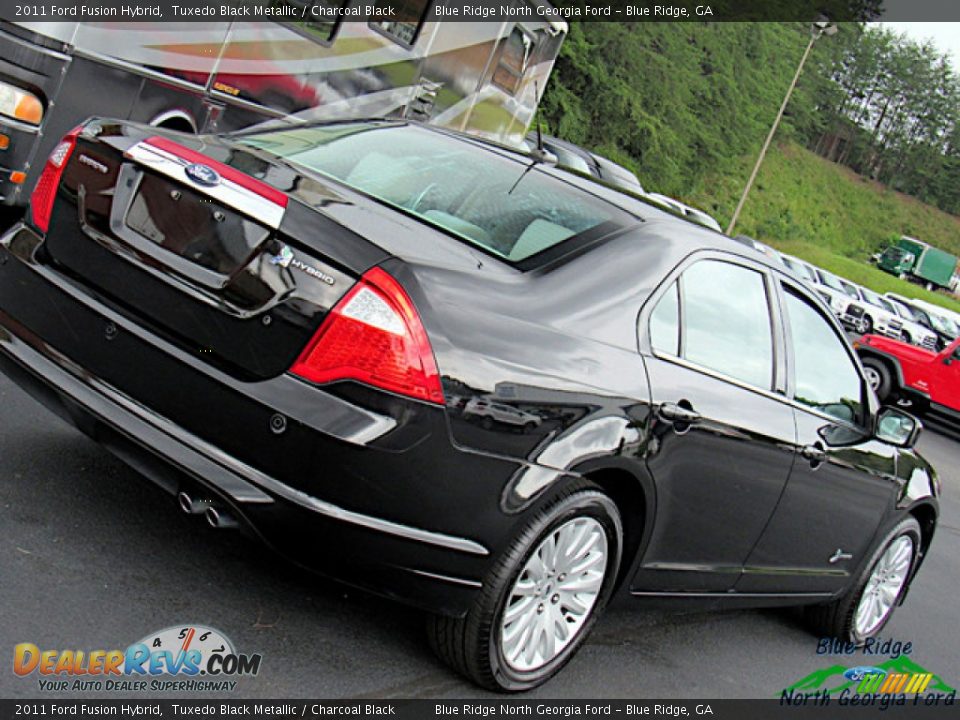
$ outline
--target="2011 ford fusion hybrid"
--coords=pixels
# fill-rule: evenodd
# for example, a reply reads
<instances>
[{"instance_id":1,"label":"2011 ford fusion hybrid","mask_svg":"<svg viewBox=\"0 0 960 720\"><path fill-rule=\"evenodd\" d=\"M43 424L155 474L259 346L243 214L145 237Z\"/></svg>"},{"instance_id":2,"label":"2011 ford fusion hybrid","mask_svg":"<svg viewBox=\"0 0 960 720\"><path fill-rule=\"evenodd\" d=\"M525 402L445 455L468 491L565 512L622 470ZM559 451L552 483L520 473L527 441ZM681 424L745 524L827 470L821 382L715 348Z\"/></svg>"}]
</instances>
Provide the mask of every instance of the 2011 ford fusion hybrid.
<instances>
[{"instance_id":1,"label":"2011 ford fusion hybrid","mask_svg":"<svg viewBox=\"0 0 960 720\"><path fill-rule=\"evenodd\" d=\"M298 564L430 611L429 636L438 655L479 685L510 692L535 687L559 671L582 643L617 587L632 595L732 605L803 605L815 631L859 643L878 633L903 599L930 545L938 515L939 480L913 448L921 424L898 409L880 408L841 329L817 295L767 258L634 198L504 147L404 121L371 120L198 137L94 118L65 137L47 161L26 218L0 240L0 365L18 384L178 498L180 507L219 528L248 528Z\"/></svg>"}]
</instances>

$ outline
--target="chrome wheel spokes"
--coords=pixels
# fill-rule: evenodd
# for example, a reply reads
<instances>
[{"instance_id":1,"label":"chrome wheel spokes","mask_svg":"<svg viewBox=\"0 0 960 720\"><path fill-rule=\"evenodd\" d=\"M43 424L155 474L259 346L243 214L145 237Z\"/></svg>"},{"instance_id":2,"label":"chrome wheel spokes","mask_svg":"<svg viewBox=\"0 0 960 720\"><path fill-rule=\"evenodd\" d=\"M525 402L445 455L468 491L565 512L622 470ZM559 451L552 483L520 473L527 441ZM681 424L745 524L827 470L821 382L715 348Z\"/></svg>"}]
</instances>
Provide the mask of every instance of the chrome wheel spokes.
<instances>
[{"instance_id":1,"label":"chrome wheel spokes","mask_svg":"<svg viewBox=\"0 0 960 720\"><path fill-rule=\"evenodd\" d=\"M528 671L538 669L558 656L579 633L597 601L605 578L608 556L607 536L601 524L594 518L584 517L571 520L553 530L541 543L529 558L510 591L503 615L500 631L501 648L507 664L515 670Z\"/></svg>"},{"instance_id":2,"label":"chrome wheel spokes","mask_svg":"<svg viewBox=\"0 0 960 720\"><path fill-rule=\"evenodd\" d=\"M856 610L854 621L856 632L860 638L867 638L879 627L892 611L908 576L913 557L914 543L910 536L904 535L893 541L877 562L867 582Z\"/></svg>"}]
</instances>

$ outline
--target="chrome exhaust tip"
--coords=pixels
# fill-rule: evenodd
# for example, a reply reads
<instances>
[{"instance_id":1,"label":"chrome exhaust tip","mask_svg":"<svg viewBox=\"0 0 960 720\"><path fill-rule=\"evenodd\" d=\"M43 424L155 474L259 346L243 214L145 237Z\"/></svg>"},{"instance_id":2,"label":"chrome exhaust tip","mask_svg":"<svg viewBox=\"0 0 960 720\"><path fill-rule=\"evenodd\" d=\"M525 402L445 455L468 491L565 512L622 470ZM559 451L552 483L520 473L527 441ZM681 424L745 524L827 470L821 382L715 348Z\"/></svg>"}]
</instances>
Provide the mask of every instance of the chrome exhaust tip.
<instances>
[{"instance_id":1,"label":"chrome exhaust tip","mask_svg":"<svg viewBox=\"0 0 960 720\"><path fill-rule=\"evenodd\" d=\"M197 498L182 490L177 496L177 500L181 510L187 514L203 514L210 506L210 501L204 498Z\"/></svg>"},{"instance_id":2,"label":"chrome exhaust tip","mask_svg":"<svg viewBox=\"0 0 960 720\"><path fill-rule=\"evenodd\" d=\"M238 527L238 522L229 514L214 507L209 507L205 513L205 517L209 525L216 529L226 529Z\"/></svg>"}]
</instances>

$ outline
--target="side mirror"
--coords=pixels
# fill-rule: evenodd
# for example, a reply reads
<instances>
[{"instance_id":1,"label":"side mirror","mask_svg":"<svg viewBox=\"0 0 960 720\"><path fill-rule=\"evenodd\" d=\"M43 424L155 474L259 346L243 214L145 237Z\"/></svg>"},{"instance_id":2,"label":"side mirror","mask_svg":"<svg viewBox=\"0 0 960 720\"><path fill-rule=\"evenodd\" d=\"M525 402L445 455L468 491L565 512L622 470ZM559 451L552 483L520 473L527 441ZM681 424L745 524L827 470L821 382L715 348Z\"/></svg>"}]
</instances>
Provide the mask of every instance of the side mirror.
<instances>
[{"instance_id":1,"label":"side mirror","mask_svg":"<svg viewBox=\"0 0 960 720\"><path fill-rule=\"evenodd\" d=\"M921 422L913 416L896 408L890 407L885 407L877 414L875 429L875 437L882 442L901 448L913 448L923 427Z\"/></svg>"}]
</instances>

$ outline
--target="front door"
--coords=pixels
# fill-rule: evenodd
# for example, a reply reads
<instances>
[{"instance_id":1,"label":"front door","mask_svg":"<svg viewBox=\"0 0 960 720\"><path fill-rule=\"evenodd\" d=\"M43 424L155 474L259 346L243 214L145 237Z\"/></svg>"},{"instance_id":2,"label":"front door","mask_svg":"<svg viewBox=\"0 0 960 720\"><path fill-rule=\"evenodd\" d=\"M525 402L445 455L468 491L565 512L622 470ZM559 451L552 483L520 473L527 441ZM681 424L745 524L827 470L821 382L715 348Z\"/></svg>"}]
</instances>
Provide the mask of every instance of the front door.
<instances>
[{"instance_id":1,"label":"front door","mask_svg":"<svg viewBox=\"0 0 960 720\"><path fill-rule=\"evenodd\" d=\"M863 561L885 512L894 504L898 484L896 480L896 449L872 438L866 394L868 390L847 343L834 325L806 293L785 283L783 300L792 394L797 430L796 460L786 490L767 529L746 563L744 576L736 587L737 592L831 593L843 588Z\"/></svg>"},{"instance_id":2,"label":"front door","mask_svg":"<svg viewBox=\"0 0 960 720\"><path fill-rule=\"evenodd\" d=\"M792 407L774 394L776 357L768 278L759 268L733 261L706 259L690 264L657 302L648 328L651 351L647 364L656 416L648 464L656 489L656 518L650 541L632 584L635 592L726 592L737 582L746 558L760 536L779 499L790 470L796 440Z\"/></svg>"}]
</instances>

